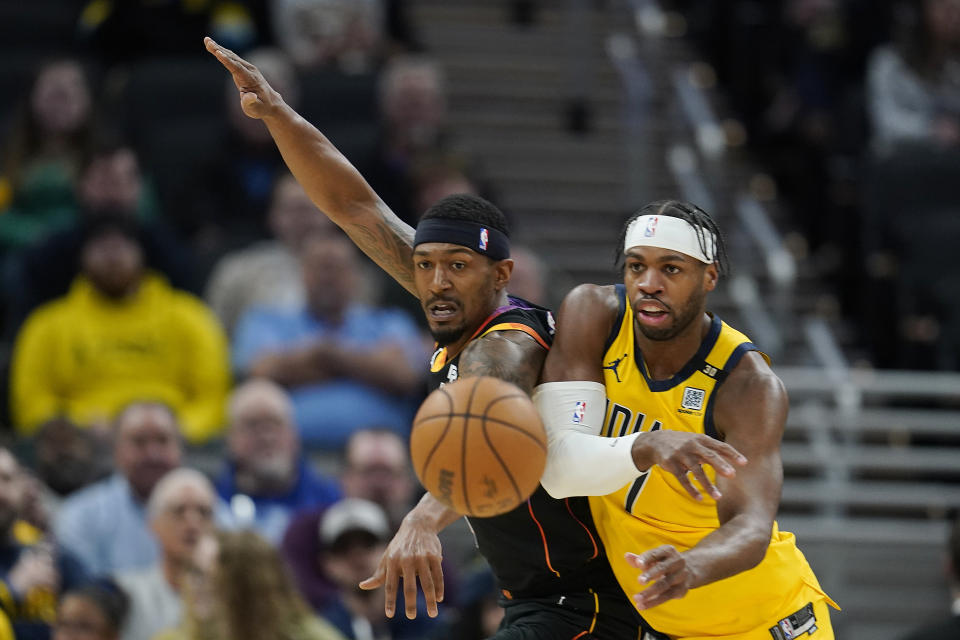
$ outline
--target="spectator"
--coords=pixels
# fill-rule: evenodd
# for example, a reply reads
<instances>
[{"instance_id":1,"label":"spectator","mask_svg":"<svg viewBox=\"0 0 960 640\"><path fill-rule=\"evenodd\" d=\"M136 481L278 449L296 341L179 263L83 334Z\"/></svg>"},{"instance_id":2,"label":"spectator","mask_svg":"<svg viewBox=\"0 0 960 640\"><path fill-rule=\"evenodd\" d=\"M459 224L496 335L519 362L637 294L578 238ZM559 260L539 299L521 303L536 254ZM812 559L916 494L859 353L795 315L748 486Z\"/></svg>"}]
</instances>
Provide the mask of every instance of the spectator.
<instances>
[{"instance_id":1,"label":"spectator","mask_svg":"<svg viewBox=\"0 0 960 640\"><path fill-rule=\"evenodd\" d=\"M204 535L212 532L216 495L213 487L204 475L194 469L180 468L170 472L158 482L148 501L147 508L150 527L160 549L159 561L149 568L119 573L116 577L117 581L130 597L131 603L129 618L123 629L122 640L148 640L158 633L179 623L182 615L182 594L198 543Z\"/></svg>"},{"instance_id":2,"label":"spectator","mask_svg":"<svg viewBox=\"0 0 960 640\"><path fill-rule=\"evenodd\" d=\"M264 123L245 117L240 107L233 82L227 80L224 105L228 127L223 138L216 146L217 153L199 166L193 179L181 194L177 205L171 209L182 234L188 238L205 274L217 259L229 250L266 237L267 231L262 214L267 210L275 177L286 169ZM285 54L275 49L258 49L248 56L260 66L262 72L290 105L298 105L300 88L294 68Z\"/></svg>"},{"instance_id":3,"label":"spectator","mask_svg":"<svg viewBox=\"0 0 960 640\"><path fill-rule=\"evenodd\" d=\"M103 2L88 0L80 13L77 28L80 42L98 54L108 66L123 64L144 56L173 56L195 54L196 44L206 35L222 38L226 45L244 51L264 35L262 25L257 25L265 18L256 9L259 3L243 2L157 2L153 0L125 0L121 2Z\"/></svg>"},{"instance_id":4,"label":"spectator","mask_svg":"<svg viewBox=\"0 0 960 640\"><path fill-rule=\"evenodd\" d=\"M405 638L423 640L440 628L442 618L430 618L425 615L425 604L413 621L401 616L384 618L384 595L382 591L363 591L357 584L374 573L391 534L390 526L384 511L374 503L356 498L347 498L330 507L323 515L319 528L321 550L319 563L320 569L337 587L336 595L321 613L350 640L366 640L374 637L380 640L397 640Z\"/></svg>"},{"instance_id":5,"label":"spectator","mask_svg":"<svg viewBox=\"0 0 960 640\"><path fill-rule=\"evenodd\" d=\"M223 324L229 336L233 336L236 322L252 306L267 306L275 308L300 308L304 302L303 284L300 273L299 254L306 237L315 232L324 232L333 228L333 223L318 211L302 188L289 172L282 172L275 180L267 218L274 239L262 242L225 256L217 263L206 289L206 299Z\"/></svg>"},{"instance_id":6,"label":"spectator","mask_svg":"<svg viewBox=\"0 0 960 640\"><path fill-rule=\"evenodd\" d=\"M154 398L171 405L182 418L183 435L192 443L202 442L217 433L223 424L223 413L229 377L225 336L210 311L190 295L172 288L162 277L144 269L143 249L136 228L128 218L100 216L90 221L81 253L81 274L74 281L68 294L34 311L25 322L14 347L11 376L11 405L13 421L21 434L31 434L45 421L62 413L83 426L107 423L120 407L138 398Z\"/></svg>"},{"instance_id":7,"label":"spectator","mask_svg":"<svg viewBox=\"0 0 960 640\"><path fill-rule=\"evenodd\" d=\"M191 605L181 629L160 635L156 640L345 640L328 622L313 616L296 590L279 555L272 546L251 530L234 532L218 532L215 537L206 537L200 545L196 555L197 572L191 592Z\"/></svg>"},{"instance_id":8,"label":"spectator","mask_svg":"<svg viewBox=\"0 0 960 640\"><path fill-rule=\"evenodd\" d=\"M109 458L105 459L101 456L106 452L107 440L89 429L83 429L65 418L59 417L46 422L38 429L34 443L34 467L38 478L50 492L45 499L49 509L54 512L58 509L61 501L74 492L110 474Z\"/></svg>"},{"instance_id":9,"label":"spectator","mask_svg":"<svg viewBox=\"0 0 960 640\"><path fill-rule=\"evenodd\" d=\"M406 442L393 431L373 428L360 430L351 435L344 452L344 469L342 473L343 493L348 497L369 500L380 506L388 516L393 532L399 527L400 522L416 502L418 488L413 476Z\"/></svg>"},{"instance_id":10,"label":"spectator","mask_svg":"<svg viewBox=\"0 0 960 640\"><path fill-rule=\"evenodd\" d=\"M21 108L20 120L14 125L11 145L5 156L4 176L0 176L0 231L0 247L9 249L23 247L71 221L74 215L74 182L89 150L93 128L93 102L89 82L80 63L72 59L53 60L41 66Z\"/></svg>"},{"instance_id":11,"label":"spectator","mask_svg":"<svg viewBox=\"0 0 960 640\"><path fill-rule=\"evenodd\" d=\"M86 575L81 564L69 551L54 548L50 542L41 539L28 542L18 538L16 525L21 508L23 484L18 462L9 450L0 447L0 577L0 605L11 620L17 640L50 639L50 625L54 622L59 594L84 582Z\"/></svg>"},{"instance_id":12,"label":"spectator","mask_svg":"<svg viewBox=\"0 0 960 640\"><path fill-rule=\"evenodd\" d=\"M277 41L297 65L304 68L334 66L348 73L358 73L368 71L378 63L383 48L385 19L381 0L276 0L272 5L272 17Z\"/></svg>"},{"instance_id":13,"label":"spectator","mask_svg":"<svg viewBox=\"0 0 960 640\"><path fill-rule=\"evenodd\" d=\"M356 250L347 238L339 234L332 236L311 236L302 247L302 263L307 302L303 308L294 311L266 308L250 310L240 321L233 344L234 367L239 374L267 377L289 388L294 406L295 421L307 446L329 450L341 449L352 431L374 425L385 425L399 433L406 433L415 407L415 399L421 383L418 367L425 359L424 346L412 320L398 311L371 308L354 302L359 276Z\"/></svg>"},{"instance_id":14,"label":"spectator","mask_svg":"<svg viewBox=\"0 0 960 640\"><path fill-rule=\"evenodd\" d=\"M192 284L192 266L190 257L160 217L159 205L155 194L141 171L139 159L132 148L117 139L104 139L95 145L81 171L76 196L79 214L76 220L63 230L28 248L13 264L15 269L10 284L14 295L13 323L18 327L28 313L41 304L68 293L72 280L77 276L85 228L97 217L107 215L136 220L143 230L140 235L146 264L168 277L175 287L186 288Z\"/></svg>"},{"instance_id":15,"label":"spectator","mask_svg":"<svg viewBox=\"0 0 960 640\"><path fill-rule=\"evenodd\" d=\"M546 289L546 266L541 258L531 249L525 246L514 245L511 249L511 257L515 263L511 274L510 289L510 294L540 305L548 305Z\"/></svg>"},{"instance_id":16,"label":"spectator","mask_svg":"<svg viewBox=\"0 0 960 640\"><path fill-rule=\"evenodd\" d=\"M107 575L122 570L148 567L156 561L158 550L148 528L145 505L158 481L181 463L181 446L176 418L168 406L152 402L136 402L122 410L115 421L114 434L114 461L117 471L108 478L79 491L65 500L54 522L54 531L61 544L75 553L93 575Z\"/></svg>"},{"instance_id":17,"label":"spectator","mask_svg":"<svg viewBox=\"0 0 960 640\"><path fill-rule=\"evenodd\" d=\"M102 579L95 582L70 590L62 595L55 623L52 640L118 640L129 609L129 598L112 580Z\"/></svg>"},{"instance_id":18,"label":"spectator","mask_svg":"<svg viewBox=\"0 0 960 640\"><path fill-rule=\"evenodd\" d=\"M336 482L315 472L301 455L299 438L293 419L293 407L286 392L272 381L254 378L234 390L229 406L230 424L228 436L229 462L215 485L220 497L231 505L238 520L243 516L262 535L272 543L279 543L292 514L298 510L328 505L340 498L340 490Z\"/></svg>"},{"instance_id":19,"label":"spectator","mask_svg":"<svg viewBox=\"0 0 960 640\"><path fill-rule=\"evenodd\" d=\"M418 161L425 157L430 159L449 146L445 85L445 78L440 68L432 59L422 56L403 56L390 61L380 76L379 105L381 124L383 129L378 158L363 170L364 175L376 191L401 219L413 225L425 208L415 192L417 177Z\"/></svg>"},{"instance_id":20,"label":"spectator","mask_svg":"<svg viewBox=\"0 0 960 640\"><path fill-rule=\"evenodd\" d=\"M392 430L374 428L357 430L349 437L344 454L344 468L341 479L345 496L372 501L381 507L391 521L391 532L395 531L401 520L415 500L416 487L411 469L405 441ZM293 518L283 538L282 549L302 593L315 610L322 611L330 602L337 588L327 575L318 569L317 560L322 549L317 533L322 516L328 505L304 511Z\"/></svg>"},{"instance_id":21,"label":"spectator","mask_svg":"<svg viewBox=\"0 0 960 640\"><path fill-rule=\"evenodd\" d=\"M392 61L385 70L381 82L381 110L387 133L387 157L400 161L411 161L416 153L436 150L440 147L446 133L447 119L447 109L445 87L445 77L440 68L434 61L426 57L406 56Z\"/></svg>"},{"instance_id":22,"label":"spectator","mask_svg":"<svg viewBox=\"0 0 960 640\"><path fill-rule=\"evenodd\" d=\"M951 616L941 620L927 624L906 636L903 640L948 640L960 637L960 516L956 516L952 525L948 543L948 574L951 602Z\"/></svg>"},{"instance_id":23,"label":"spectator","mask_svg":"<svg viewBox=\"0 0 960 640\"><path fill-rule=\"evenodd\" d=\"M888 152L905 143L932 143L937 146L955 148L960 146L960 2L956 0L915 0L911 3L915 12L902 25L905 34L897 45L878 48L870 60L868 74L868 106L873 124L874 146L881 153Z\"/></svg>"}]
</instances>

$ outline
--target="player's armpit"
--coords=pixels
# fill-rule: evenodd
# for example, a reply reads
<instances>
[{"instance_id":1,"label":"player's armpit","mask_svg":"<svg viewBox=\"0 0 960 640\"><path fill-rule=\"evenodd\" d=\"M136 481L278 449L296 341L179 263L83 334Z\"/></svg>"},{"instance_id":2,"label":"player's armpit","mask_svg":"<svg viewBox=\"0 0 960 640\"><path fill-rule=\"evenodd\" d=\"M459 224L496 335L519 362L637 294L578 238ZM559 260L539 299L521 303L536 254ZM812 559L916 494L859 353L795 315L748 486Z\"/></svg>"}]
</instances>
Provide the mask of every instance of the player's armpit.
<instances>
[{"instance_id":1,"label":"player's armpit","mask_svg":"<svg viewBox=\"0 0 960 640\"><path fill-rule=\"evenodd\" d=\"M480 376L488 376L502 379L515 385L530 395L539 379L541 369L547 352L534 338L521 331L506 330L492 332L470 342L462 353L459 371L460 378Z\"/></svg>"}]
</instances>

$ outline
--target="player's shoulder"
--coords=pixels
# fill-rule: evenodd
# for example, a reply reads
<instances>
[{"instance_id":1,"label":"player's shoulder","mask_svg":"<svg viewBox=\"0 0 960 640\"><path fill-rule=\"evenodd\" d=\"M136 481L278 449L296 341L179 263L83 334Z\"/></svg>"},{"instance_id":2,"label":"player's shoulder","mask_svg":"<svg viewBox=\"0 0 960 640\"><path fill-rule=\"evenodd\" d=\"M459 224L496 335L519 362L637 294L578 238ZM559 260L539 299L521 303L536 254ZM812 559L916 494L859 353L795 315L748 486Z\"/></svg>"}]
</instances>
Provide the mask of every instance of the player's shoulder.
<instances>
[{"instance_id":1,"label":"player's shoulder","mask_svg":"<svg viewBox=\"0 0 960 640\"><path fill-rule=\"evenodd\" d=\"M571 313L577 311L615 315L619 314L622 305L624 301L622 287L615 285L600 285L585 283L574 287L565 297L560 310L561 314Z\"/></svg>"},{"instance_id":2,"label":"player's shoulder","mask_svg":"<svg viewBox=\"0 0 960 640\"><path fill-rule=\"evenodd\" d=\"M581 284L570 291L561 305L558 315L558 322L561 327L574 328L580 336L585 332L591 334L599 332L606 336L614 325L618 318L622 317L625 307L625 299L621 286L613 285Z\"/></svg>"},{"instance_id":3,"label":"player's shoulder","mask_svg":"<svg viewBox=\"0 0 960 640\"><path fill-rule=\"evenodd\" d=\"M787 396L784 384L772 369L764 355L759 350L751 350L746 352L729 373L722 389L723 394L729 396L734 395L741 398L764 397L786 401Z\"/></svg>"}]
</instances>

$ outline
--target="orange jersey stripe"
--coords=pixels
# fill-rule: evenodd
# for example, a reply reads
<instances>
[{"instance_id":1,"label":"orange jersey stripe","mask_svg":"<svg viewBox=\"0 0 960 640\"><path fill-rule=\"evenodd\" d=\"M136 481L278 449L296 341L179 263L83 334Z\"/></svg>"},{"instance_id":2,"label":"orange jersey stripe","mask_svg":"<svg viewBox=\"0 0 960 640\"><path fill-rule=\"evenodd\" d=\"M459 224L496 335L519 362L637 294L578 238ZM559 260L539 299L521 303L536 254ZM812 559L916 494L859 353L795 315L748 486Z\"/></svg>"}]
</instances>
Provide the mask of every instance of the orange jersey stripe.
<instances>
[{"instance_id":1,"label":"orange jersey stripe","mask_svg":"<svg viewBox=\"0 0 960 640\"><path fill-rule=\"evenodd\" d=\"M538 334L534 329L524 324L507 322L494 325L489 328L482 333L481 337L495 331L514 330L524 332L532 337L545 349L549 350L549 346Z\"/></svg>"},{"instance_id":2,"label":"orange jersey stripe","mask_svg":"<svg viewBox=\"0 0 960 640\"><path fill-rule=\"evenodd\" d=\"M531 517L539 530L542 539L547 567L558 577L560 577L560 573L553 568L551 562L545 533L540 523L537 519L532 508L532 504L528 498L527 503L529 512Z\"/></svg>"},{"instance_id":3,"label":"orange jersey stripe","mask_svg":"<svg viewBox=\"0 0 960 640\"><path fill-rule=\"evenodd\" d=\"M587 533L593 546L593 554L590 559L595 559L598 555L598 549L596 541L588 528L572 511L569 504L569 498L565 498L564 501L567 509L573 519L577 521L580 525Z\"/></svg>"}]
</instances>

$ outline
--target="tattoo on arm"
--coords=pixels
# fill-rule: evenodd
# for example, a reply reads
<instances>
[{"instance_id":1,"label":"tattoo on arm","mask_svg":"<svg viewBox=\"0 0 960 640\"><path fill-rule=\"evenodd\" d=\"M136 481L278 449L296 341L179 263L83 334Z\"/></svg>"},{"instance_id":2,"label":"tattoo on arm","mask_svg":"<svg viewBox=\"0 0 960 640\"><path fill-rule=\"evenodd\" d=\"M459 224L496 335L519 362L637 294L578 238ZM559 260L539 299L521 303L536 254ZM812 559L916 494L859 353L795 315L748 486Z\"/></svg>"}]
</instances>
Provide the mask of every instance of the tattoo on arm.
<instances>
[{"instance_id":1,"label":"tattoo on arm","mask_svg":"<svg viewBox=\"0 0 960 640\"><path fill-rule=\"evenodd\" d=\"M547 352L533 338L522 332L516 331L503 331L492 333L469 344L460 360L460 377L487 376L498 378L510 382L530 395L538 382L543 362Z\"/></svg>"},{"instance_id":2,"label":"tattoo on arm","mask_svg":"<svg viewBox=\"0 0 960 640\"><path fill-rule=\"evenodd\" d=\"M412 254L413 230L398 219L377 219L371 224L358 224L349 226L347 232L359 248L405 288L416 296L413 274Z\"/></svg>"}]
</instances>

